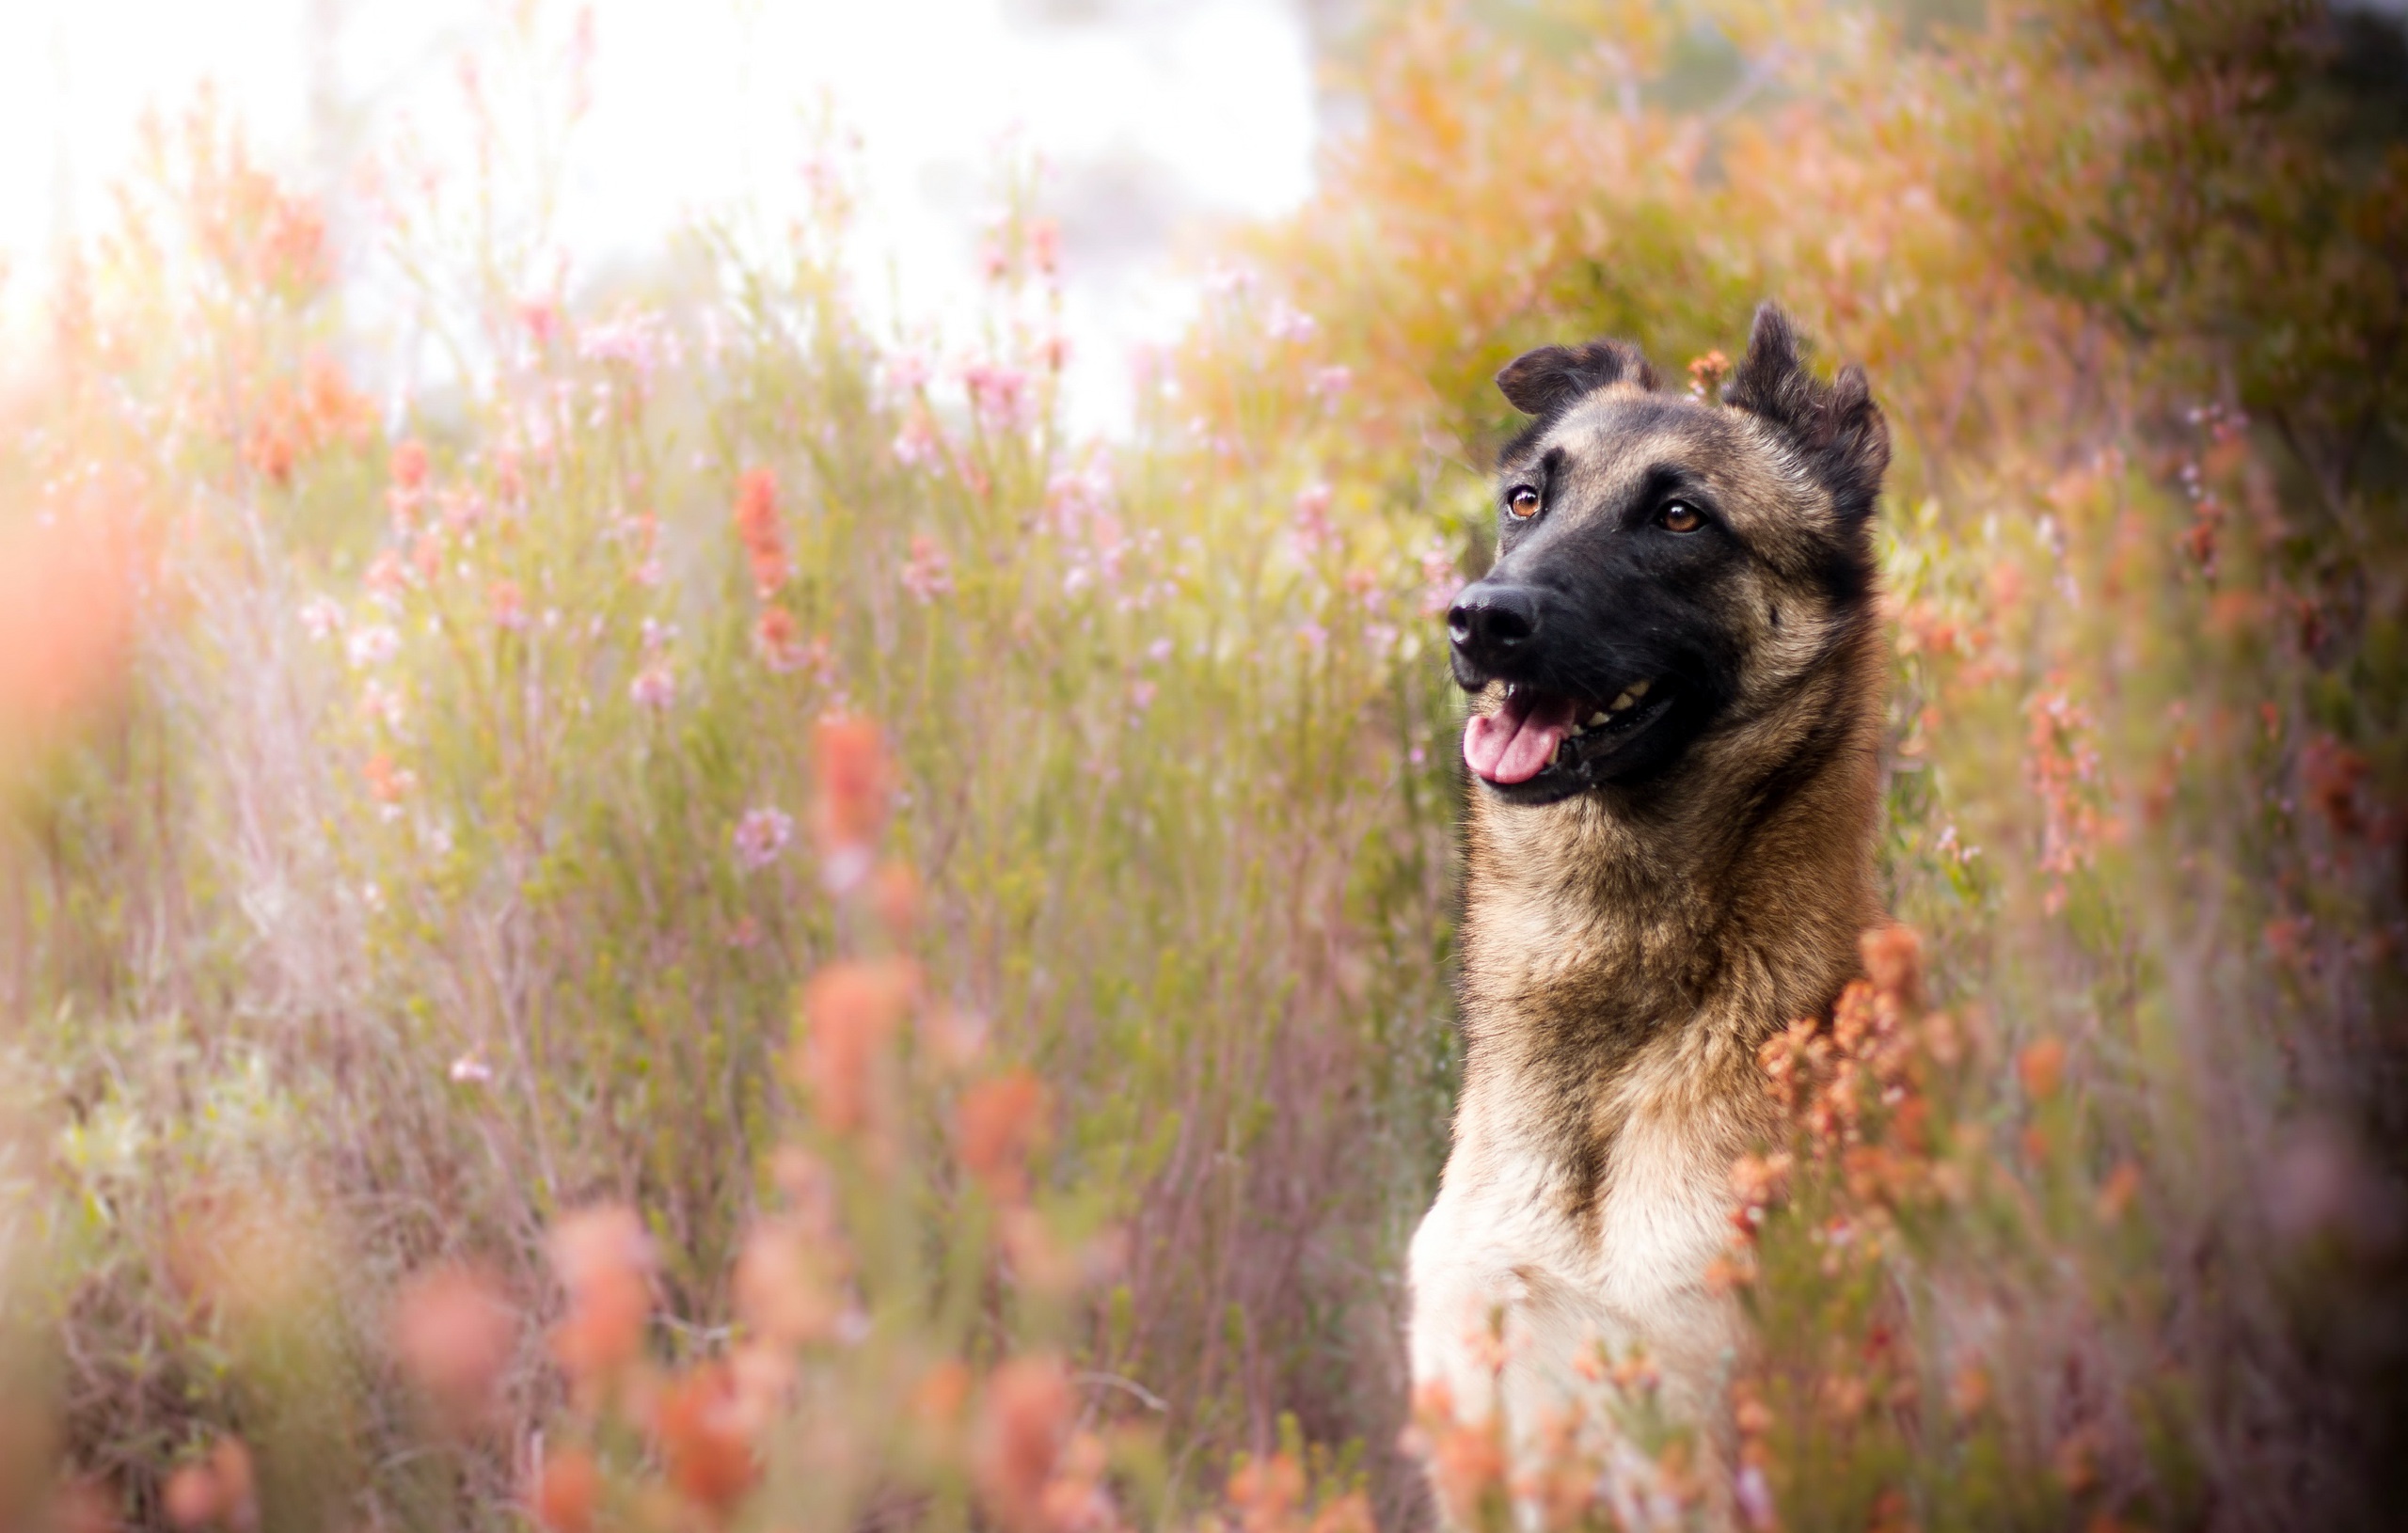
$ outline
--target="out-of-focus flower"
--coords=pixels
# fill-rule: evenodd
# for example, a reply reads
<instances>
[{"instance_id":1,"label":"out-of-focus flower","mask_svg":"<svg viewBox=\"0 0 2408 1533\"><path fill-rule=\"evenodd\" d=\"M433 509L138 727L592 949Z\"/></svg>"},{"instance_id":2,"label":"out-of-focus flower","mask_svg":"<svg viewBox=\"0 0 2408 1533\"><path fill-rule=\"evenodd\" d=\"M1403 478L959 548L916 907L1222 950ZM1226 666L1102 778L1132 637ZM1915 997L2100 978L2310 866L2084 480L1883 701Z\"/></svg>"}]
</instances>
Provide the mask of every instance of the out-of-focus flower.
<instances>
[{"instance_id":1,"label":"out-of-focus flower","mask_svg":"<svg viewBox=\"0 0 2408 1533\"><path fill-rule=\"evenodd\" d=\"M2027 1096L2036 1101L2044 1100L2054 1095L2061 1083L2067 1051L2063 1040L2050 1037L2040 1039L2025 1047L2017 1058L2018 1074Z\"/></svg>"},{"instance_id":2,"label":"out-of-focus flower","mask_svg":"<svg viewBox=\"0 0 2408 1533\"><path fill-rule=\"evenodd\" d=\"M1335 529L1329 517L1335 495L1328 483L1317 482L1303 489L1295 498L1291 544L1299 561L1309 565L1335 541Z\"/></svg>"},{"instance_id":3,"label":"out-of-focus flower","mask_svg":"<svg viewBox=\"0 0 2408 1533\"><path fill-rule=\"evenodd\" d=\"M1711 397L1730 372L1731 365L1726 356L1717 348L1690 360L1687 366L1690 380L1689 390L1692 397L1703 400Z\"/></svg>"},{"instance_id":4,"label":"out-of-focus flower","mask_svg":"<svg viewBox=\"0 0 2408 1533\"><path fill-rule=\"evenodd\" d=\"M220 1438L206 1460L182 1465L170 1476L163 1492L163 1509L171 1525L187 1533L209 1527L226 1528L232 1533L248 1533L260 1524L255 1478L250 1452L238 1438Z\"/></svg>"},{"instance_id":5,"label":"out-of-focus flower","mask_svg":"<svg viewBox=\"0 0 2408 1533\"><path fill-rule=\"evenodd\" d=\"M356 667L382 665L399 655L400 638L395 628L385 624L377 624L354 630L347 640L346 652L352 664Z\"/></svg>"},{"instance_id":6,"label":"out-of-focus flower","mask_svg":"<svg viewBox=\"0 0 2408 1533\"><path fill-rule=\"evenodd\" d=\"M550 1533L591 1533L602 1487L601 1473L591 1454L576 1447L550 1452L544 1459L531 1499L537 1523Z\"/></svg>"},{"instance_id":7,"label":"out-of-focus flower","mask_svg":"<svg viewBox=\"0 0 2408 1533\"><path fill-rule=\"evenodd\" d=\"M843 961L821 968L807 984L802 1001L806 1033L799 1074L810 1085L819 1119L833 1131L848 1132L869 1126L878 1104L879 1080L890 1040L915 996L918 977L911 964L897 958L874 961Z\"/></svg>"},{"instance_id":8,"label":"out-of-focus flower","mask_svg":"<svg viewBox=\"0 0 2408 1533\"><path fill-rule=\"evenodd\" d=\"M416 786L415 774L405 767L398 766L389 754L380 751L371 756L361 770L372 799L383 805L395 805Z\"/></svg>"},{"instance_id":9,"label":"out-of-focus flower","mask_svg":"<svg viewBox=\"0 0 2408 1533\"><path fill-rule=\"evenodd\" d=\"M341 629L343 622L342 608L329 597L320 595L304 604L297 613L305 633L313 640L323 640Z\"/></svg>"},{"instance_id":10,"label":"out-of-focus flower","mask_svg":"<svg viewBox=\"0 0 2408 1533\"><path fill-rule=\"evenodd\" d=\"M627 370L639 389L647 388L653 374L664 361L674 364L680 352L674 336L659 314L629 308L605 323L587 326L578 334L577 350L583 359Z\"/></svg>"},{"instance_id":11,"label":"out-of-focus flower","mask_svg":"<svg viewBox=\"0 0 2408 1533\"><path fill-rule=\"evenodd\" d=\"M1242 1525L1250 1533L1271 1533L1286 1525L1290 1512L1301 1506L1308 1490L1304 1467L1293 1455L1283 1451L1264 1456L1250 1457L1231 1475L1227 1489L1229 1501L1242 1513Z\"/></svg>"},{"instance_id":12,"label":"out-of-focus flower","mask_svg":"<svg viewBox=\"0 0 2408 1533\"><path fill-rule=\"evenodd\" d=\"M756 596L766 602L783 587L790 573L778 510L778 494L775 473L765 466L746 470L738 480L734 520L751 567Z\"/></svg>"},{"instance_id":13,"label":"out-of-focus flower","mask_svg":"<svg viewBox=\"0 0 2408 1533\"><path fill-rule=\"evenodd\" d=\"M989 1378L973 1443L973 1473L985 1507L1009 1533L1040 1533L1044 1526L1043 1496L1070 1430L1078 1401L1064 1366L1051 1357L1024 1356L1006 1362Z\"/></svg>"},{"instance_id":14,"label":"out-of-focus flower","mask_svg":"<svg viewBox=\"0 0 2408 1533\"><path fill-rule=\"evenodd\" d=\"M657 661L641 669L631 682L629 687L629 698L640 706L657 711L664 711L673 706L676 701L677 687L674 673L665 662Z\"/></svg>"},{"instance_id":15,"label":"out-of-focus flower","mask_svg":"<svg viewBox=\"0 0 2408 1533\"><path fill-rule=\"evenodd\" d=\"M534 345L539 349L548 346L561 333L563 327L563 317L558 302L546 296L523 300L516 306L515 318Z\"/></svg>"},{"instance_id":16,"label":"out-of-focus flower","mask_svg":"<svg viewBox=\"0 0 2408 1533\"><path fill-rule=\"evenodd\" d=\"M489 1269L474 1264L447 1264L417 1274L404 1287L394 1307L389 1334L392 1355L447 1429L464 1432L490 1425L497 1411L499 1383L518 1343L519 1317L500 1281Z\"/></svg>"},{"instance_id":17,"label":"out-of-focus flower","mask_svg":"<svg viewBox=\"0 0 2408 1533\"><path fill-rule=\"evenodd\" d=\"M1031 263L1041 273L1050 276L1057 270L1060 252L1060 234L1058 226L1053 219L1039 218L1029 221L1026 231L1026 245Z\"/></svg>"},{"instance_id":18,"label":"out-of-focus flower","mask_svg":"<svg viewBox=\"0 0 2408 1533\"><path fill-rule=\"evenodd\" d=\"M948 557L942 545L929 534L914 533L911 539L909 555L901 575L902 585L916 601L926 604L953 590Z\"/></svg>"},{"instance_id":19,"label":"out-of-focus flower","mask_svg":"<svg viewBox=\"0 0 2408 1533\"><path fill-rule=\"evenodd\" d=\"M1919 1010L1922 1003L1922 952L1920 937L1910 925L1894 921L1868 930L1860 938L1860 948L1866 972L1876 988L1910 1011Z\"/></svg>"},{"instance_id":20,"label":"out-of-focus flower","mask_svg":"<svg viewBox=\"0 0 2408 1533\"><path fill-rule=\"evenodd\" d=\"M942 443L933 422L925 411L915 406L911 412L890 446L898 464L908 467L929 467L942 462L943 455Z\"/></svg>"},{"instance_id":21,"label":"out-of-focus flower","mask_svg":"<svg viewBox=\"0 0 2408 1533\"><path fill-rule=\"evenodd\" d=\"M774 672L786 673L799 669L808 658L799 624L784 608L773 604L765 607L756 619L753 635L755 651L765 666Z\"/></svg>"},{"instance_id":22,"label":"out-of-focus flower","mask_svg":"<svg viewBox=\"0 0 2408 1533\"><path fill-rule=\"evenodd\" d=\"M387 503L396 526L405 529L413 523L417 511L424 501L428 473L428 457L423 444L415 438L404 438L394 445L388 455Z\"/></svg>"},{"instance_id":23,"label":"out-of-focus flower","mask_svg":"<svg viewBox=\"0 0 2408 1533\"><path fill-rule=\"evenodd\" d=\"M484 1060L480 1051L472 1050L456 1058L448 1068L448 1078L455 1083L467 1084L489 1084L494 1077L494 1071L490 1064Z\"/></svg>"},{"instance_id":24,"label":"out-of-focus flower","mask_svg":"<svg viewBox=\"0 0 2408 1533\"><path fill-rule=\"evenodd\" d=\"M112 520L95 514L0 535L0 766L20 742L40 736L113 687L130 657L135 614L132 541Z\"/></svg>"},{"instance_id":25,"label":"out-of-focus flower","mask_svg":"<svg viewBox=\"0 0 2408 1533\"><path fill-rule=\"evenodd\" d=\"M757 871L778 859L791 840L794 823L791 816L772 806L749 810L739 821L734 832L734 846L737 861L745 871Z\"/></svg>"},{"instance_id":26,"label":"out-of-focus flower","mask_svg":"<svg viewBox=\"0 0 2408 1533\"><path fill-rule=\"evenodd\" d=\"M908 863L888 861L877 869L872 880L871 902L886 927L899 938L907 934L917 922L922 892L918 877Z\"/></svg>"},{"instance_id":27,"label":"out-of-focus flower","mask_svg":"<svg viewBox=\"0 0 2408 1533\"><path fill-rule=\"evenodd\" d=\"M814 729L814 756L817 770L811 814L812 829L825 857L870 846L883 827L892 792L891 773L881 734L875 720L833 714L818 720ZM864 861L858 871L865 877L869 866Z\"/></svg>"},{"instance_id":28,"label":"out-of-focus flower","mask_svg":"<svg viewBox=\"0 0 2408 1533\"><path fill-rule=\"evenodd\" d=\"M515 580L500 579L493 582L488 589L488 605L493 620L497 626L509 631L522 631L528 626L528 619L520 588Z\"/></svg>"},{"instance_id":29,"label":"out-of-focus flower","mask_svg":"<svg viewBox=\"0 0 2408 1533\"><path fill-rule=\"evenodd\" d=\"M926 358L916 352L902 352L889 357L884 362L884 374L888 386L898 394L912 394L925 387L933 374Z\"/></svg>"},{"instance_id":30,"label":"out-of-focus flower","mask_svg":"<svg viewBox=\"0 0 2408 1533\"><path fill-rule=\"evenodd\" d=\"M1022 370L1005 364L971 364L962 370L962 379L977 419L990 431L1009 434L1025 430L1030 422L1034 402L1027 374Z\"/></svg>"},{"instance_id":31,"label":"out-of-focus flower","mask_svg":"<svg viewBox=\"0 0 2408 1533\"><path fill-rule=\"evenodd\" d=\"M746 1429L746 1410L732 1369L723 1360L699 1364L665 1387L655 1408L653 1428L670 1482L689 1501L722 1521L757 1481L758 1470Z\"/></svg>"},{"instance_id":32,"label":"out-of-focus flower","mask_svg":"<svg viewBox=\"0 0 2408 1533\"><path fill-rule=\"evenodd\" d=\"M1032 1146L1043 1128L1046 1095L1043 1085L1030 1070L1017 1068L970 1085L963 1093L955 1113L957 1153L964 1169L1000 1201L1016 1202L1026 1195L1028 1183L1026 1161Z\"/></svg>"},{"instance_id":33,"label":"out-of-focus flower","mask_svg":"<svg viewBox=\"0 0 2408 1533\"><path fill-rule=\"evenodd\" d=\"M1302 343L1310 340L1317 332L1318 324L1312 316L1283 302L1274 304L1264 323L1265 333L1273 340L1285 342Z\"/></svg>"},{"instance_id":34,"label":"out-of-focus flower","mask_svg":"<svg viewBox=\"0 0 2408 1533\"><path fill-rule=\"evenodd\" d=\"M784 1346L826 1342L836 1337L846 1304L840 1286L842 1252L828 1239L814 1240L808 1231L792 1222L765 1222L748 1234L734 1277L734 1297L737 1312L756 1335Z\"/></svg>"},{"instance_id":35,"label":"out-of-focus flower","mask_svg":"<svg viewBox=\"0 0 2408 1533\"><path fill-rule=\"evenodd\" d=\"M407 582L407 573L399 550L388 547L379 551L372 560L363 577L363 583L372 594L389 608L395 604Z\"/></svg>"},{"instance_id":36,"label":"out-of-focus flower","mask_svg":"<svg viewBox=\"0 0 2408 1533\"><path fill-rule=\"evenodd\" d=\"M1418 560L1421 587L1418 606L1421 616L1434 617L1446 613L1464 582L1454 557L1440 539L1434 538L1421 553Z\"/></svg>"},{"instance_id":37,"label":"out-of-focus flower","mask_svg":"<svg viewBox=\"0 0 2408 1533\"><path fill-rule=\"evenodd\" d=\"M590 1207L568 1215L553 1226L547 1241L555 1272L568 1296L567 1312L551 1332L552 1355L581 1388L591 1388L638 1356L652 1305L649 1278L654 1260L651 1242L634 1210L622 1205L608 1204Z\"/></svg>"},{"instance_id":38,"label":"out-of-focus flower","mask_svg":"<svg viewBox=\"0 0 2408 1533\"><path fill-rule=\"evenodd\" d=\"M1333 404L1351 389L1354 380L1353 369L1342 365L1329 365L1316 370L1308 385L1309 392L1325 404Z\"/></svg>"}]
</instances>

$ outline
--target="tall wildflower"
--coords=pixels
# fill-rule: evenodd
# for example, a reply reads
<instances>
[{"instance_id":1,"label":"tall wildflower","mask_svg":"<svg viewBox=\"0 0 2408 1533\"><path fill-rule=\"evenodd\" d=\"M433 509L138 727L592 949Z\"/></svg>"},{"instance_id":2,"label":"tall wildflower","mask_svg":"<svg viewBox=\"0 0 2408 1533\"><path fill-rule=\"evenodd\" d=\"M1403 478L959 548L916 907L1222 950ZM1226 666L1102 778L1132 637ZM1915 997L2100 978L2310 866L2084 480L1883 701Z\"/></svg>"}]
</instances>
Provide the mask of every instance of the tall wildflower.
<instances>
[{"instance_id":1,"label":"tall wildflower","mask_svg":"<svg viewBox=\"0 0 2408 1533\"><path fill-rule=\"evenodd\" d=\"M790 575L786 547L779 514L777 481L773 470L764 466L746 470L739 478L734 514L735 526L748 559L756 596L767 602L784 585Z\"/></svg>"}]
</instances>

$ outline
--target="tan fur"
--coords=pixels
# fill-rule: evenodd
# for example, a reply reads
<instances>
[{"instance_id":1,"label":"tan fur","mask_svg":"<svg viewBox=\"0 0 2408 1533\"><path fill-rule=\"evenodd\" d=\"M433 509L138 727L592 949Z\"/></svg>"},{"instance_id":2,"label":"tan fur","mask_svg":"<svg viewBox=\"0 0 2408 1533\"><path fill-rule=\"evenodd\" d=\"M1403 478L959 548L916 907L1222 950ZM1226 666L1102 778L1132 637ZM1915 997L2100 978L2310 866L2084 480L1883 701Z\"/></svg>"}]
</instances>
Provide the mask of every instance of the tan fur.
<instances>
[{"instance_id":1,"label":"tan fur","mask_svg":"<svg viewBox=\"0 0 2408 1533\"><path fill-rule=\"evenodd\" d=\"M1603 787L1543 807L1513 806L1472 785L1461 983L1465 1060L1451 1151L1436 1201L1412 1241L1410 1354L1417 1386L1442 1385L1460 1419L1481 1420L1500 1407L1525 1453L1547 1415L1592 1393L1576 1363L1584 1351L1642 1347L1663 1374L1668 1405L1715 1430L1719 1388L1744 1342L1735 1304L1708 1284L1707 1266L1727 1247L1730 1162L1770 1130L1755 1058L1763 1040L1791 1020L1825 1008L1856 968L1858 936L1879 917L1872 862L1886 664L1869 601L1836 607L1811 576L1831 503L1783 434L1742 411L1668 404L1626 384L1600 389L1555 420L1529 450L1563 449L1587 503L1669 459L1703 479L1752 558L1722 617L1744 656L1734 703L1658 784L1640 795ZM1500 1399L1478 1338L1501 1320L1509 1350Z\"/></svg>"}]
</instances>

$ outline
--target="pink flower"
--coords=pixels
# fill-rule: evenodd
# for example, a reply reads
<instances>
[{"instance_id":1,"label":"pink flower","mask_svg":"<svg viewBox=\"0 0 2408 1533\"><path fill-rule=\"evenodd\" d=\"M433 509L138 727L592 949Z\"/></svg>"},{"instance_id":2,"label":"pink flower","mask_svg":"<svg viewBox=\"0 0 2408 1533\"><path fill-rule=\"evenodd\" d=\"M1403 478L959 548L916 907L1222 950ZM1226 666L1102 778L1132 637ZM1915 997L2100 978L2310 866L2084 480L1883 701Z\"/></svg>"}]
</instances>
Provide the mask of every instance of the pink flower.
<instances>
[{"instance_id":1,"label":"pink flower","mask_svg":"<svg viewBox=\"0 0 2408 1533\"><path fill-rule=\"evenodd\" d=\"M1317 323L1311 315L1293 308L1283 302L1275 304L1265 322L1265 331L1275 340L1300 342L1309 340L1317 331Z\"/></svg>"},{"instance_id":2,"label":"pink flower","mask_svg":"<svg viewBox=\"0 0 2408 1533\"><path fill-rule=\"evenodd\" d=\"M665 662L656 662L642 669L630 684L629 696L637 705L657 711L664 711L674 704L677 690L674 674Z\"/></svg>"},{"instance_id":3,"label":"pink flower","mask_svg":"<svg viewBox=\"0 0 2408 1533\"><path fill-rule=\"evenodd\" d=\"M901 575L902 584L915 599L924 604L953 589L948 556L932 536L916 532L911 540L910 556Z\"/></svg>"},{"instance_id":4,"label":"pink flower","mask_svg":"<svg viewBox=\"0 0 2408 1533\"><path fill-rule=\"evenodd\" d=\"M1292 545L1299 562L1309 563L1334 541L1335 530L1328 516L1335 496L1327 483L1314 483L1299 493L1294 503L1295 524L1291 535Z\"/></svg>"},{"instance_id":5,"label":"pink flower","mask_svg":"<svg viewBox=\"0 0 2408 1533\"><path fill-rule=\"evenodd\" d=\"M1351 388L1354 379L1352 369L1342 365L1330 365L1317 370L1308 386L1308 391L1326 404L1332 404Z\"/></svg>"},{"instance_id":6,"label":"pink flower","mask_svg":"<svg viewBox=\"0 0 2408 1533\"><path fill-rule=\"evenodd\" d=\"M328 597L322 595L312 599L302 607L298 615L305 631L312 640L324 640L342 626L343 616L341 607Z\"/></svg>"},{"instance_id":7,"label":"pink flower","mask_svg":"<svg viewBox=\"0 0 2408 1533\"><path fill-rule=\"evenodd\" d=\"M1034 405L1027 374L1020 369L997 364L973 364L963 369L962 379L980 421L992 430L1008 433L1026 430Z\"/></svg>"},{"instance_id":8,"label":"pink flower","mask_svg":"<svg viewBox=\"0 0 2408 1533\"><path fill-rule=\"evenodd\" d=\"M790 815L775 808L765 807L747 811L734 831L734 851L738 865L746 871L757 871L778 859L792 838L794 823Z\"/></svg>"},{"instance_id":9,"label":"pink flower","mask_svg":"<svg viewBox=\"0 0 2408 1533\"><path fill-rule=\"evenodd\" d=\"M349 657L354 666L368 666L385 663L398 655L400 646L399 635L391 626L378 625L355 631L347 644Z\"/></svg>"},{"instance_id":10,"label":"pink flower","mask_svg":"<svg viewBox=\"0 0 2408 1533\"><path fill-rule=\"evenodd\" d=\"M931 371L926 359L916 353L906 352L887 358L884 371L889 386L898 393L907 394L917 392L930 381Z\"/></svg>"},{"instance_id":11,"label":"pink flower","mask_svg":"<svg viewBox=\"0 0 2408 1533\"><path fill-rule=\"evenodd\" d=\"M524 630L528 622L520 589L515 581L504 579L494 581L487 592L493 620L497 625L506 630Z\"/></svg>"},{"instance_id":12,"label":"pink flower","mask_svg":"<svg viewBox=\"0 0 2408 1533\"><path fill-rule=\"evenodd\" d=\"M1463 583L1453 557L1442 540L1434 538L1419 556L1419 563L1422 584L1418 607L1423 617L1436 616L1448 610Z\"/></svg>"},{"instance_id":13,"label":"pink flower","mask_svg":"<svg viewBox=\"0 0 2408 1533\"><path fill-rule=\"evenodd\" d=\"M891 449L897 462L906 467L927 467L939 464L943 458L942 446L932 423L925 413L915 408L891 444Z\"/></svg>"}]
</instances>

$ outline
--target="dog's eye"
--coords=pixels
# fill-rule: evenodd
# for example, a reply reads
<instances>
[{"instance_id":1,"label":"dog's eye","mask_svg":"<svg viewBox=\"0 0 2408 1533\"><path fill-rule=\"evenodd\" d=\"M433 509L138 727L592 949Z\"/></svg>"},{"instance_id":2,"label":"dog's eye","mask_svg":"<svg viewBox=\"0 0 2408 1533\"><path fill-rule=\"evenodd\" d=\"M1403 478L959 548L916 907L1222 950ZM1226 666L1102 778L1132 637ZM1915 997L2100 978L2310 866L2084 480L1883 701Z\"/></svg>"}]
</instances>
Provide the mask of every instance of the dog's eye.
<instances>
[{"instance_id":1,"label":"dog's eye","mask_svg":"<svg viewBox=\"0 0 2408 1533\"><path fill-rule=\"evenodd\" d=\"M1541 506L1541 498L1536 490L1528 486L1521 486L1512 492L1508 501L1509 514L1518 519L1527 519L1536 514Z\"/></svg>"},{"instance_id":2,"label":"dog's eye","mask_svg":"<svg viewBox=\"0 0 2408 1533\"><path fill-rule=\"evenodd\" d=\"M1678 533L1695 531L1704 524L1704 518L1697 509L1687 502L1674 501L1666 505L1658 514L1656 519L1657 524L1667 529Z\"/></svg>"}]
</instances>

